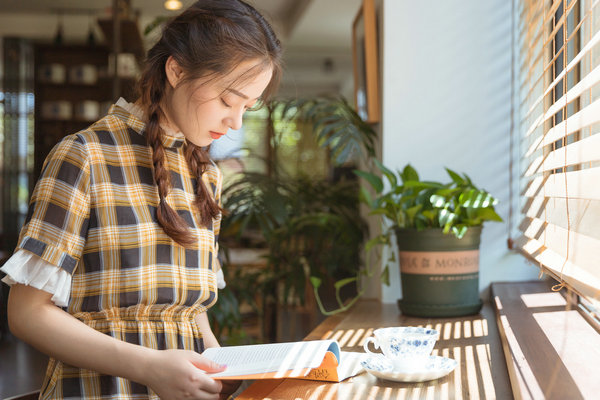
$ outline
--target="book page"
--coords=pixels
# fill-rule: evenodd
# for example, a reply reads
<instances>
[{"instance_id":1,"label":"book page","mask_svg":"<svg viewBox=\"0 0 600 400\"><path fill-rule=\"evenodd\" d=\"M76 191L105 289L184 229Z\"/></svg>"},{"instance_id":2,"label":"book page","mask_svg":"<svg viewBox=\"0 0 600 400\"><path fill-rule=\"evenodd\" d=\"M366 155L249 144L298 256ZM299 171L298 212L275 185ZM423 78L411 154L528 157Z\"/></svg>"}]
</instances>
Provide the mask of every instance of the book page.
<instances>
[{"instance_id":1,"label":"book page","mask_svg":"<svg viewBox=\"0 0 600 400\"><path fill-rule=\"evenodd\" d=\"M366 353L350 352L344 352L340 352L340 356L341 360L338 369L338 380L342 381L348 378L356 375L364 369L360 363L366 356Z\"/></svg>"},{"instance_id":2,"label":"book page","mask_svg":"<svg viewBox=\"0 0 600 400\"><path fill-rule=\"evenodd\" d=\"M297 371L299 376L303 375L306 368L317 368L323 360L326 352L330 350L339 358L339 345L333 340L319 340L317 341L309 341L225 347L206 349L203 355L215 362L228 365L225 371L208 375L214 378L265 373L266 372L273 372L280 376L288 375L289 371Z\"/></svg>"}]
</instances>

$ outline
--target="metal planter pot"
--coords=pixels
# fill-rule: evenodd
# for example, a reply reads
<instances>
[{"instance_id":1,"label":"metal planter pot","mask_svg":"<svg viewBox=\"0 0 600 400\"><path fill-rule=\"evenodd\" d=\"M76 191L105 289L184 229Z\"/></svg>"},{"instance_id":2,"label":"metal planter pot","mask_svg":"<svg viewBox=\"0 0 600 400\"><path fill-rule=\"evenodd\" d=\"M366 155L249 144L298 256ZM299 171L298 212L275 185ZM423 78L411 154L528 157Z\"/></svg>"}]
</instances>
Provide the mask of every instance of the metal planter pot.
<instances>
[{"instance_id":1,"label":"metal planter pot","mask_svg":"<svg viewBox=\"0 0 600 400\"><path fill-rule=\"evenodd\" d=\"M440 228L420 231L413 229L396 229L396 235L399 251L401 279L403 298L398 300L398 305L403 314L421 317L448 317L468 315L478 313L483 305L479 295L479 248L482 226L469 228L463 238L459 239L452 234L444 234Z\"/></svg>"}]
</instances>

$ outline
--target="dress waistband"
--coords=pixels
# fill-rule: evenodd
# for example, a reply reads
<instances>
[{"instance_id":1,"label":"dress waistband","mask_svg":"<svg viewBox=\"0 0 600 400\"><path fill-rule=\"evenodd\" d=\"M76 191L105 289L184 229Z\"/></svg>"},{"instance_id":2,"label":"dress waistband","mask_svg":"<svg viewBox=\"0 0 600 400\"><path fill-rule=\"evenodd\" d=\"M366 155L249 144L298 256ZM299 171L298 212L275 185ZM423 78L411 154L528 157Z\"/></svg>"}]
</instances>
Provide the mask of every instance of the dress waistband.
<instances>
[{"instance_id":1,"label":"dress waistband","mask_svg":"<svg viewBox=\"0 0 600 400\"><path fill-rule=\"evenodd\" d=\"M113 322L118 321L145 321L168 322L192 322L199 311L191 307L155 305L150 306L146 305L137 305L125 308L114 308L93 312L78 312L72 315L76 318L84 322L91 321L109 321Z\"/></svg>"}]
</instances>

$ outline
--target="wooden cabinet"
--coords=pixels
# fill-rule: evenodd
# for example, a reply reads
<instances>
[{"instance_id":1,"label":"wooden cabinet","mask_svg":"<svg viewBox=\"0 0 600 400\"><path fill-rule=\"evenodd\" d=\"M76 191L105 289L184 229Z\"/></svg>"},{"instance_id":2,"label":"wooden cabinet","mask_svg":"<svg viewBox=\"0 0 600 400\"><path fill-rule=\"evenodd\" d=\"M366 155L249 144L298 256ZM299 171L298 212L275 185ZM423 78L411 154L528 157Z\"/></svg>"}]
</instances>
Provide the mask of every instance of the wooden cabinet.
<instances>
[{"instance_id":1,"label":"wooden cabinet","mask_svg":"<svg viewBox=\"0 0 600 400\"><path fill-rule=\"evenodd\" d=\"M121 93L113 98L112 88L113 82L109 69L109 50L106 46L77 44L66 45L36 44L34 48L34 77L35 118L34 139L34 181L38 178L44 159L55 144L63 137L86 128L106 113L110 104L115 103L120 95L130 101L134 100L134 92L135 78L120 78Z\"/></svg>"}]
</instances>

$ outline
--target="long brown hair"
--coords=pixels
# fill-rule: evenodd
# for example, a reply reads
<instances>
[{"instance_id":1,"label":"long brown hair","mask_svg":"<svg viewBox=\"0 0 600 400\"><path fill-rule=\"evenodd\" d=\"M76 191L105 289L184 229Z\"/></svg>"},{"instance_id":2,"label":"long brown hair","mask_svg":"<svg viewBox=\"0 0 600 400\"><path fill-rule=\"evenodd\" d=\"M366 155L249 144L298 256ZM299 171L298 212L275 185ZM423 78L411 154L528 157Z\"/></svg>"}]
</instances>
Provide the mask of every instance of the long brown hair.
<instances>
[{"instance_id":1,"label":"long brown hair","mask_svg":"<svg viewBox=\"0 0 600 400\"><path fill-rule=\"evenodd\" d=\"M241 0L199 0L164 26L161 39L149 50L138 88L142 107L146 113L147 124L145 130L147 141L153 152L154 178L158 187L160 201L157 211L158 222L170 237L183 246L193 244L197 239L190 232L185 220L167 204L166 198L171 187L170 173L166 165L165 151L161 138L165 133L159 124L164 121L165 115L161 107L165 93L167 78L164 66L171 55L184 72L184 83L201 78L217 79L228 74L245 61L259 61L258 68L252 67L238 79L250 79L266 68L273 68L273 75L262 97L262 102L275 92L279 82L282 68L280 43L269 24L259 12ZM210 161L207 150L187 141L185 155L189 168L197 177L197 190L195 204L203 225L209 227L222 210L210 194L201 178Z\"/></svg>"}]
</instances>

